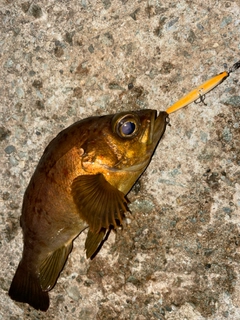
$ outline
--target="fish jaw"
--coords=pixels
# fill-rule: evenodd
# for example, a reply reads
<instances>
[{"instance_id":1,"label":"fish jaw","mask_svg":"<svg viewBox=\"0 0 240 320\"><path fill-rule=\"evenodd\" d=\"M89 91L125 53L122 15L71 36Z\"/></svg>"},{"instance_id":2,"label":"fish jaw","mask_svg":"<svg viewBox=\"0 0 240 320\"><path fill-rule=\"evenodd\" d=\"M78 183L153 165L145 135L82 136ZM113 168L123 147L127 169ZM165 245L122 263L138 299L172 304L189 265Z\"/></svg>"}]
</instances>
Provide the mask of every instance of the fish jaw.
<instances>
[{"instance_id":1,"label":"fish jaw","mask_svg":"<svg viewBox=\"0 0 240 320\"><path fill-rule=\"evenodd\" d=\"M147 137L147 141L144 141L145 137L142 138L142 143L146 143L147 147L145 156L142 161L126 168L125 171L130 172L139 171L143 172L151 160L151 158L159 142L164 134L166 127L166 126L169 122L169 118L167 113L163 111L162 113L161 111L157 117L157 111L155 110L151 110L152 112L151 116L151 120L149 121L150 125L149 131Z\"/></svg>"},{"instance_id":2,"label":"fish jaw","mask_svg":"<svg viewBox=\"0 0 240 320\"><path fill-rule=\"evenodd\" d=\"M150 145L152 149L153 147L153 151L151 152L155 152L154 151L162 137L165 131L166 127L166 126L169 122L169 118L168 114L164 111L161 111L157 117L155 116L155 122L153 119L151 123L152 123L151 133L150 138L151 136Z\"/></svg>"}]
</instances>

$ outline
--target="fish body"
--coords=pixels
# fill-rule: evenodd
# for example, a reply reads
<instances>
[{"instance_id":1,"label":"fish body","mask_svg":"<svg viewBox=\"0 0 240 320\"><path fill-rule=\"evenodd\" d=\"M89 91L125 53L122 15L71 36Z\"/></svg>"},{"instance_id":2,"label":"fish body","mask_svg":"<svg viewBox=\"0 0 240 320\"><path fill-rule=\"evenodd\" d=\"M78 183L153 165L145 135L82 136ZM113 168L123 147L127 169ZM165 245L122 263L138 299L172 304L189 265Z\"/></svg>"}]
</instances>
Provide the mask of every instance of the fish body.
<instances>
[{"instance_id":1,"label":"fish body","mask_svg":"<svg viewBox=\"0 0 240 320\"><path fill-rule=\"evenodd\" d=\"M93 257L109 232L121 224L127 209L127 194L149 163L155 149L165 130L169 115L165 112L160 112L158 116L156 111L148 109L134 112L126 112L98 117L91 117L75 123L58 134L47 147L31 179L24 196L20 222L23 232L23 239L24 243L23 254L9 290L10 297L14 300L27 303L37 309L45 311L49 308L49 300L48 291L52 289L58 278L72 249L74 239L88 226L89 230L85 244L87 257Z\"/></svg>"}]
</instances>

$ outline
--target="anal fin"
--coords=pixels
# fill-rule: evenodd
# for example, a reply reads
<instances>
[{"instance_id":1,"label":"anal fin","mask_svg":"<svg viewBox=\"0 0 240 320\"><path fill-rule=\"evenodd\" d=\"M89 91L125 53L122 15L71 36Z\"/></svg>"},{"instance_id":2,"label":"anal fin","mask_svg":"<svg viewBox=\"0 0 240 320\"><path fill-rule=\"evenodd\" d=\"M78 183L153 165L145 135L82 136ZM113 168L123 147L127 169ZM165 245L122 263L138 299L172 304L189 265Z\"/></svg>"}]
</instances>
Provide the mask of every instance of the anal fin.
<instances>
[{"instance_id":1,"label":"anal fin","mask_svg":"<svg viewBox=\"0 0 240 320\"><path fill-rule=\"evenodd\" d=\"M52 253L44 260L42 262L40 266L40 271L39 280L43 291L48 291L52 289L56 282L58 278L60 273L62 270L71 251L73 246L72 241L67 245L65 245L61 247Z\"/></svg>"}]
</instances>

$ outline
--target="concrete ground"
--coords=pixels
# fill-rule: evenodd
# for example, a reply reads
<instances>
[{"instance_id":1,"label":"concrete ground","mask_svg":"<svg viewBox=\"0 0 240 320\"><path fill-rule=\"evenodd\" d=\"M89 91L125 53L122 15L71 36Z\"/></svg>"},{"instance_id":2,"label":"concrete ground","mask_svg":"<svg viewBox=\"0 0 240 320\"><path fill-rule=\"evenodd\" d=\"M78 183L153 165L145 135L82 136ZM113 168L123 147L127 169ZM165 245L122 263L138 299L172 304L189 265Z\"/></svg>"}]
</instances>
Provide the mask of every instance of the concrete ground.
<instances>
[{"instance_id":1,"label":"concrete ground","mask_svg":"<svg viewBox=\"0 0 240 320\"><path fill-rule=\"evenodd\" d=\"M186 0L173 1L143 0L44 0L38 1L0 0L1 27L0 50L1 71L0 78L1 101L0 106L0 171L1 179L0 202L0 319L124 319L145 320L156 319L167 320L240 319L240 91L240 70L234 73L206 97L206 104L192 104L170 116L171 122L147 170L129 195L132 212L124 229L112 234L102 250L93 261L86 260L84 249L85 232L76 240L73 251L54 289L50 292L51 306L46 313L39 312L26 305L13 302L7 293L22 252L22 234L19 222L23 195L32 174L47 144L57 133L77 120L90 116L144 108L164 110L186 93L210 77L229 68L240 59L240 1ZM128 91L128 84L133 84L134 88Z\"/></svg>"}]
</instances>

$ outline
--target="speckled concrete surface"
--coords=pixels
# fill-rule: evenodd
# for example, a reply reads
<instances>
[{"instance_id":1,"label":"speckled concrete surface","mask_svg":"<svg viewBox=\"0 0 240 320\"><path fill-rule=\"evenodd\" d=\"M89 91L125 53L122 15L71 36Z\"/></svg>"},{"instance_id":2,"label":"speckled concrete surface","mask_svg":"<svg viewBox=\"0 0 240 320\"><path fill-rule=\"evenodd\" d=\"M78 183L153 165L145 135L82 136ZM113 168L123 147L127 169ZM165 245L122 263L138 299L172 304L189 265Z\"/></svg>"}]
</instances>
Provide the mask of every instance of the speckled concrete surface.
<instances>
[{"instance_id":1,"label":"speckled concrete surface","mask_svg":"<svg viewBox=\"0 0 240 320\"><path fill-rule=\"evenodd\" d=\"M0 319L130 319L139 320L160 319L164 320L189 319L240 319L240 156L240 71L236 72L206 97L207 106L193 104L171 116L171 123L147 170L130 194L132 214L123 230L112 236L94 261L86 261L83 245L86 234L82 234L76 241L72 254L54 289L50 292L51 306L46 313L37 312L28 306L11 301L7 292L21 255L22 247L22 235L19 223L23 193L42 153L48 143L59 131L81 118L129 109L148 108L164 110L188 91L208 78L228 68L240 58L240 12L239 1L216 1L210 0L194 1L122 0L24 1L0 0L1 28L0 51L1 70L0 171L1 176L0 207L1 266L0 275ZM128 90L128 83L134 84L134 89Z\"/></svg>"}]
</instances>

